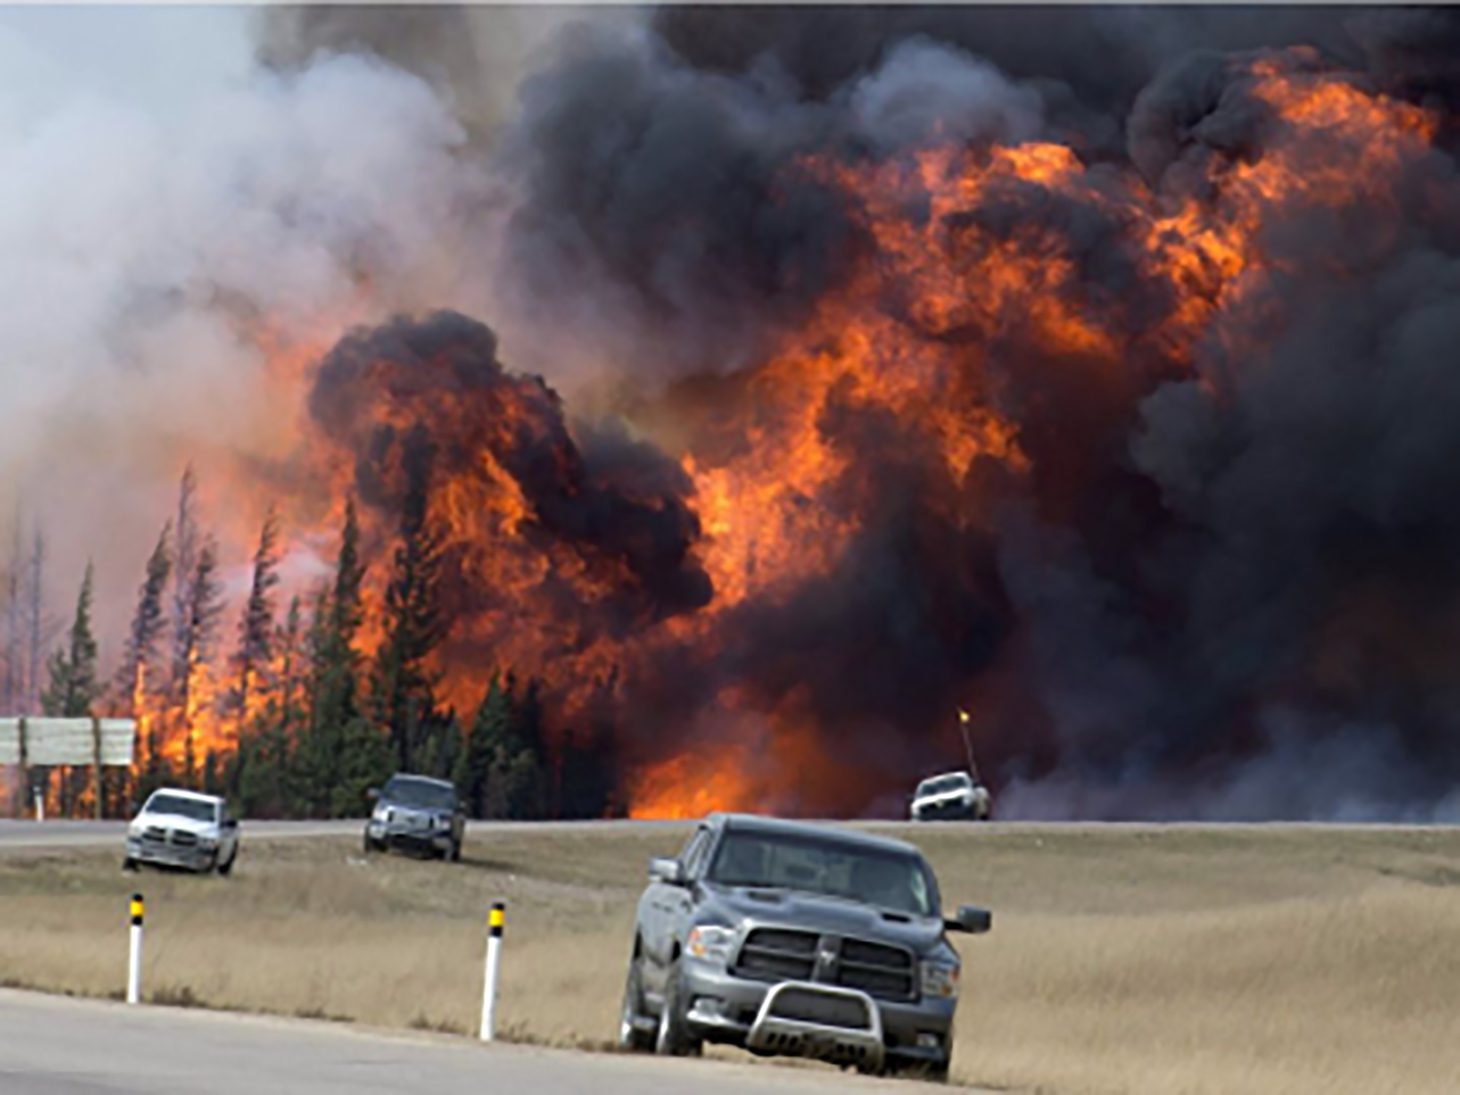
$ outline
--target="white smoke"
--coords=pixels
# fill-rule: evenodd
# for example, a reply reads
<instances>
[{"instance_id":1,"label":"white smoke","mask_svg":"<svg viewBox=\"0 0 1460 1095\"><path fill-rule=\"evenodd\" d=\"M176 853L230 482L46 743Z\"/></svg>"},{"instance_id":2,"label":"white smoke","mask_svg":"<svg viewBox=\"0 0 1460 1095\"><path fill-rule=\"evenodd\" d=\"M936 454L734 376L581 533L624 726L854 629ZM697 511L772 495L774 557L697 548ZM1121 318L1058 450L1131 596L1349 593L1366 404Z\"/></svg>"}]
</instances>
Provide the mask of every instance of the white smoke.
<instances>
[{"instance_id":1,"label":"white smoke","mask_svg":"<svg viewBox=\"0 0 1460 1095\"><path fill-rule=\"evenodd\" d=\"M185 458L197 460L211 519L246 527L257 515L233 512L249 501L212 496L207 471L211 459L282 459L294 440L289 408L271 404L256 335L261 320L274 341L333 341L345 323L377 318L380 310L456 304L479 309L485 283L460 240L479 190L461 126L424 81L366 56L321 56L297 73L278 74L253 65L247 20L230 12L86 10L0 14L0 409L0 526L16 500L50 532L52 603L67 602L88 556L97 559L102 634L118 635Z\"/></svg>"}]
</instances>

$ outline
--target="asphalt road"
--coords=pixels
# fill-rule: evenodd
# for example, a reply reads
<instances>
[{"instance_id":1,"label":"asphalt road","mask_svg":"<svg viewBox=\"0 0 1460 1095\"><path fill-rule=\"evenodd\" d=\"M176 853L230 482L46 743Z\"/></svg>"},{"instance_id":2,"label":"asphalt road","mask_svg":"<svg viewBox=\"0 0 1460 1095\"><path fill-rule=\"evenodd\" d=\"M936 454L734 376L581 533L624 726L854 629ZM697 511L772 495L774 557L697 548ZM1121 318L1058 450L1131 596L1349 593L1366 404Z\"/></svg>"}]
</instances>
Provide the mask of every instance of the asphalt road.
<instances>
[{"instance_id":1,"label":"asphalt road","mask_svg":"<svg viewBox=\"0 0 1460 1095\"><path fill-rule=\"evenodd\" d=\"M739 1095L758 1092L819 1095L848 1091L908 1095L941 1089L904 1081L876 1081L823 1069L794 1069L727 1062L584 1053L500 1044L486 1045L458 1037L401 1034L337 1024L74 999L0 989L0 1093L20 1095L250 1095L298 1092L310 1095L423 1092L439 1095L530 1092L534 1095L676 1095Z\"/></svg>"},{"instance_id":2,"label":"asphalt road","mask_svg":"<svg viewBox=\"0 0 1460 1095\"><path fill-rule=\"evenodd\" d=\"M1166 832L1181 830L1230 831L1248 829L1332 829L1353 828L1367 831L1445 828L1449 826L1375 823L1348 825L1319 822L1229 823L1197 822L939 822L938 829L957 827L979 832L1027 832L1152 830ZM121 847L126 826L124 821L53 820L42 822L0 818L0 855L9 850L63 847ZM243 841L344 835L358 838L364 819L329 821L275 821L243 820ZM597 829L671 827L687 824L674 821L601 820L597 821L527 822L469 821L467 836L529 828L535 831L569 831L591 825ZM915 840L926 826L908 822L844 822L854 828L875 828Z\"/></svg>"},{"instance_id":3,"label":"asphalt road","mask_svg":"<svg viewBox=\"0 0 1460 1095\"><path fill-rule=\"evenodd\" d=\"M121 849L127 823L122 821L49 820L44 822L0 818L0 854L9 849L111 847ZM329 821L291 821L243 820L242 837L245 843L256 840L328 836L360 836L364 823L364 818ZM674 822L616 820L581 822L469 822L467 836L530 827L536 831L567 830L589 825L599 828L636 827L683 824Z\"/></svg>"},{"instance_id":4,"label":"asphalt road","mask_svg":"<svg viewBox=\"0 0 1460 1095\"><path fill-rule=\"evenodd\" d=\"M0 819L0 850L30 848L112 846L121 849L127 824L123 821L100 821L60 820L41 822L6 819ZM355 833L360 830L363 821L284 822L270 821L244 822L247 839L301 837Z\"/></svg>"}]
</instances>

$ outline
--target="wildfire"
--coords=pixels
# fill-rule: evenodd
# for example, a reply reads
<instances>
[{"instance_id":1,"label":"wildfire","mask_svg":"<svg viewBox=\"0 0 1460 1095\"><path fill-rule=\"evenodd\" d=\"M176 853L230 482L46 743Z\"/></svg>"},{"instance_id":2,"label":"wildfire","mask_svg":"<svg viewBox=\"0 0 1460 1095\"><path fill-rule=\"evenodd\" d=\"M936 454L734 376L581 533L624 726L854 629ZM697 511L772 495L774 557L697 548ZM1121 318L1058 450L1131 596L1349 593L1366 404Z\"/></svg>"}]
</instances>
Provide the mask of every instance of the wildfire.
<instances>
[{"instance_id":1,"label":"wildfire","mask_svg":"<svg viewBox=\"0 0 1460 1095\"><path fill-rule=\"evenodd\" d=\"M944 145L881 159L826 153L797 166L838 194L864 241L846 273L762 361L722 380L710 407L674 390L655 411L675 419L688 444L667 456L639 437L601 438L569 424L555 392L501 367L490 334L460 323L443 332L393 330L388 338L357 332L326 354L323 341L266 338L274 378L289 395L307 444L285 462L303 488L283 506L291 537L314 546L328 541L347 493L360 495L366 545L377 561L388 558L406 465L419 442L434 462L429 515L444 537L451 633L438 658L444 697L467 712L495 669L552 676L570 712L585 705L592 683L618 674L635 771L627 778L632 817L692 817L713 809L863 810L928 757L907 757L889 740L885 711L866 722L879 749L846 750L842 728L794 678L820 651L792 649L763 680L736 677L756 656L735 637L746 615L783 604L854 558L869 529L916 490L919 520L948 527L954 553L972 554L995 478L1031 484L1036 504L1054 510L1080 494L1081 467L1056 468L1057 432L1043 417L1055 391L1089 392L1088 411L1128 423L1155 379L1196 375L1206 341L1240 346L1258 320L1245 310L1276 272L1292 265L1272 234L1302 215L1366 222L1408 197L1405 168L1427 152L1438 126L1432 113L1323 70L1309 51L1249 59L1241 87L1267 111L1260 147L1194 160L1201 185L1174 191L1119 165L1087 162L1061 143ZM162 708L139 666L133 701L142 741L155 737L168 760L196 768L205 752L227 753L266 695L258 688L242 718L221 713L224 687L207 664L190 671L183 708ZM654 716L684 722L647 741L632 726L677 685L675 674L706 675L707 695L667 700ZM362 639L367 652L380 642L381 567L372 572ZM928 749L957 758L953 737ZM704 724L733 729L702 738Z\"/></svg>"}]
</instances>

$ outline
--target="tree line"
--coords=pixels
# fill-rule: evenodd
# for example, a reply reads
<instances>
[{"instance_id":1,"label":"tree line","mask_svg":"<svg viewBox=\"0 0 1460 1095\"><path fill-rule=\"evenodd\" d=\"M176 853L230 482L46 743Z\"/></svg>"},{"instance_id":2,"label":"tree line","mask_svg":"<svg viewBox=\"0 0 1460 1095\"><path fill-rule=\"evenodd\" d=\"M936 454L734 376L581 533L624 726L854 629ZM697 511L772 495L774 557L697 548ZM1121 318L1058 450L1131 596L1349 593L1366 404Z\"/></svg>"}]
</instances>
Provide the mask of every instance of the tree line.
<instances>
[{"instance_id":1,"label":"tree line","mask_svg":"<svg viewBox=\"0 0 1460 1095\"><path fill-rule=\"evenodd\" d=\"M610 680L598 682L581 729L549 726L550 689L540 677L519 678L508 665L485 674L476 709L463 713L442 702L436 656L449 631L442 598L444 538L430 517L427 475L409 467L397 534L387 570L374 650L362 643L368 573L355 503L346 500L332 570L311 591L280 604L281 529L272 509L265 517L253 553L249 588L232 637L226 636L218 544L200 522L195 474L188 468L180 483L177 509L163 526L148 558L116 671L104 678L92 621L94 570L87 565L69 625L45 665L45 683L31 700L47 715L127 714L139 720L138 751L131 771L108 773L102 791L108 815L126 813L159 786L183 786L228 796L246 817L348 817L368 809L367 791L400 770L453 779L471 816L486 818L596 817L621 811ZM88 807L89 774L70 770L43 774L54 809L71 814ZM21 640L31 620L27 585L8 601Z\"/></svg>"}]
</instances>

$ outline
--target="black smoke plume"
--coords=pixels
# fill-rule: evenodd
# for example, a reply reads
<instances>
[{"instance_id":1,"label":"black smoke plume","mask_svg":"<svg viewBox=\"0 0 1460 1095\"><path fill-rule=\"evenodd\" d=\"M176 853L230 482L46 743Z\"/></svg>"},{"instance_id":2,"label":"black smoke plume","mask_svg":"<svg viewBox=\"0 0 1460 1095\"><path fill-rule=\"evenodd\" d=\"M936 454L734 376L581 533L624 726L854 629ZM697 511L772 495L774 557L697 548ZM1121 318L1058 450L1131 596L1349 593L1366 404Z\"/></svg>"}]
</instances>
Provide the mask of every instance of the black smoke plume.
<instances>
[{"instance_id":1,"label":"black smoke plume","mask_svg":"<svg viewBox=\"0 0 1460 1095\"><path fill-rule=\"evenodd\" d=\"M959 223L997 240L1040 225L1059 235L1088 309L1135 331L1156 331L1177 304L1145 276L1124 208L1223 207L1222 181L1286 142L1284 124L1254 92L1254 58L1296 76L1321 72L1426 107L1441 118L1430 152L1403 164L1382 200L1342 212L1301 208L1258 234L1273 274L1237 306L1218 307L1190 362L1140 341L1115 378L1024 339L1019 316L967 353L988 376L988 401L1016 424L1031 467L1022 475L977 459L962 481L934 468L916 428L849 405L828 408L818 429L854 468L822 504L855 506L865 530L834 568L778 600L736 607L713 650L668 643L657 673L627 683L648 753L672 754L708 697L731 682L772 709L791 696L815 720L824 748L866 773L846 808L884 811L913 776L961 759L951 714L959 703L977 703L985 760L1008 815L1431 818L1460 814L1460 540L1460 187L1453 153L1457 19L1441 10L1023 8L659 9L643 25L572 27L520 92L519 108L493 155L498 175L517 196L504 234L516 309L551 338L588 341L643 391L669 390L678 407L705 402L680 428L690 451L713 446L717 404L735 405L768 349L877 254L856 208L811 162L881 163L938 141L977 147L1042 138L1071 146L1088 168L1076 193L1033 186L993 188L959 213ZM671 461L640 449L622 462L596 454L603 439L574 442L548 389L502 373L489 335L474 327L468 366L433 342L435 327L467 324L457 316L354 337L327 362L314 405L322 423L356 447L362 494L380 496L379 463L392 444L350 410L385 389L426 409L441 388L479 408L463 438L431 435L448 467L484 442L523 484L545 535L624 566L651 619L714 603L694 560L696 502ZM530 411L529 435L499 436L503 398ZM973 338L907 321L909 340Z\"/></svg>"}]
</instances>

